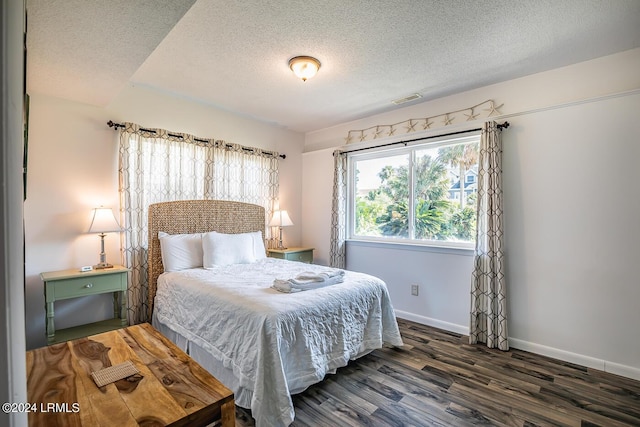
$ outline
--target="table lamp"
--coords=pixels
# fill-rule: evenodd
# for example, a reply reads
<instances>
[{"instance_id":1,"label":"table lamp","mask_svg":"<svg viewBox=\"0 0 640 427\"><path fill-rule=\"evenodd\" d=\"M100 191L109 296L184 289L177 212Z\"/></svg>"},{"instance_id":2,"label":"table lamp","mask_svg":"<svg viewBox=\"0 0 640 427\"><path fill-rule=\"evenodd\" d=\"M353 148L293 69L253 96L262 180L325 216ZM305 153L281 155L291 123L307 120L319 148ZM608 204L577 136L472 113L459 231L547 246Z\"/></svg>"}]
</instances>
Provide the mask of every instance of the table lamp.
<instances>
[{"instance_id":1,"label":"table lamp","mask_svg":"<svg viewBox=\"0 0 640 427\"><path fill-rule=\"evenodd\" d=\"M99 235L101 239L101 247L100 260L99 264L94 265L94 269L100 269L111 268L114 266L106 262L106 257L104 245L104 241L105 233L116 232L122 231L117 221L111 208L100 207L94 209L92 221L88 233L100 233Z\"/></svg>"},{"instance_id":2,"label":"table lamp","mask_svg":"<svg viewBox=\"0 0 640 427\"><path fill-rule=\"evenodd\" d=\"M272 218L268 226L275 227L275 226L279 227L279 244L277 249L282 250L287 249L283 246L282 231L282 227L287 226L292 226L293 224L286 210L276 210L274 213Z\"/></svg>"}]
</instances>

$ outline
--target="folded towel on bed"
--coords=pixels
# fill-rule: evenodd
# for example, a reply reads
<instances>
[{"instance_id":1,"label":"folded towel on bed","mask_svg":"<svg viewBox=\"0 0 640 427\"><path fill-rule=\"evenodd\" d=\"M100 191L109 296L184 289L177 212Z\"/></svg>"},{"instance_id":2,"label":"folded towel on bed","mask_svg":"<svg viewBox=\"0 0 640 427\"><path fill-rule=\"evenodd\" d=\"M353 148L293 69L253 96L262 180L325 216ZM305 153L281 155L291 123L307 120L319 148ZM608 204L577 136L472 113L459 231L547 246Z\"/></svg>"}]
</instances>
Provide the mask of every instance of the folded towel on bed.
<instances>
[{"instance_id":1,"label":"folded towel on bed","mask_svg":"<svg viewBox=\"0 0 640 427\"><path fill-rule=\"evenodd\" d=\"M327 270L316 273L312 272L304 272L299 274L295 279L298 280L309 280L318 281L318 282L339 277L343 277L345 273L344 270L336 269Z\"/></svg>"},{"instance_id":2,"label":"folded towel on bed","mask_svg":"<svg viewBox=\"0 0 640 427\"><path fill-rule=\"evenodd\" d=\"M285 293L290 293L314 289L320 288L343 282L344 280L344 270L334 270L318 273L304 272L292 279L275 279L273 283L272 288Z\"/></svg>"}]
</instances>

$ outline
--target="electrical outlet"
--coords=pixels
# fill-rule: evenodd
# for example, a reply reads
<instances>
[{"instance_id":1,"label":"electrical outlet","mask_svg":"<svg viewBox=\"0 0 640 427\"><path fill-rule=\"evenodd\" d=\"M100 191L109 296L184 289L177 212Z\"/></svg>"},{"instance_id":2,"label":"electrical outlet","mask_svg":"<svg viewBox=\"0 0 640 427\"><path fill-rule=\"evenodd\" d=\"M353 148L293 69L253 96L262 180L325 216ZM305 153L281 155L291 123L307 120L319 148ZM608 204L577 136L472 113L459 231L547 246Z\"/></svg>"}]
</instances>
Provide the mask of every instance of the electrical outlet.
<instances>
[{"instance_id":1,"label":"electrical outlet","mask_svg":"<svg viewBox=\"0 0 640 427\"><path fill-rule=\"evenodd\" d=\"M418 296L419 292L419 285L415 284L412 284L411 287L411 295L416 296Z\"/></svg>"}]
</instances>

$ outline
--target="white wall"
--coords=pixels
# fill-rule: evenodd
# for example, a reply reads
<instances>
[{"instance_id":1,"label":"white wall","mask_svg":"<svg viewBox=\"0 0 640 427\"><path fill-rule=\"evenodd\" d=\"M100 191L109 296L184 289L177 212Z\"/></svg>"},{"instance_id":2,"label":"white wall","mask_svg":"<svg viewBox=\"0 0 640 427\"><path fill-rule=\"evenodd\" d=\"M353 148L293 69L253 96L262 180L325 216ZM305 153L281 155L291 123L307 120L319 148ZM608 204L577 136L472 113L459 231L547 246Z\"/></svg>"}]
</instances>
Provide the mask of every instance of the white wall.
<instances>
[{"instance_id":1,"label":"white wall","mask_svg":"<svg viewBox=\"0 0 640 427\"><path fill-rule=\"evenodd\" d=\"M289 210L295 226L286 228L286 244L300 245L301 215L300 182L303 136L271 125L235 115L197 103L129 85L105 109L32 93L30 119L28 191L25 207L25 257L27 349L46 345L43 284L38 275L42 272L97 264L100 245L98 236L86 234L92 208L101 205L117 208L119 203L117 164L117 133L106 125L108 120L134 122L147 127L155 127L207 137L222 139L235 143L278 151L288 156L280 162L280 203ZM55 309L56 329L104 319L112 316L112 305L109 294L57 302ZM120 239L115 233L105 237L107 261L120 262Z\"/></svg>"},{"instance_id":2,"label":"white wall","mask_svg":"<svg viewBox=\"0 0 640 427\"><path fill-rule=\"evenodd\" d=\"M636 369L636 378L640 373L640 342L628 338L640 324L640 285L635 265L640 258L640 228L636 225L640 214L640 193L635 183L640 155L640 92L631 95L529 114L513 119L514 127L506 133L504 154L506 214L507 277L510 284L511 337L517 340L515 344L533 350L542 345L605 361L610 365L609 370L624 374L626 366Z\"/></svg>"},{"instance_id":3,"label":"white wall","mask_svg":"<svg viewBox=\"0 0 640 427\"><path fill-rule=\"evenodd\" d=\"M318 218L330 217L333 168L331 151L342 145L348 130L435 115L467 107L489 99L505 105L499 110L512 126L503 132L504 190L505 203L507 275L510 343L516 347L640 379L640 341L629 338L640 324L640 283L635 270L640 256L639 238L640 194L637 189L637 161L640 157L640 48L630 51L408 107L385 114L307 134L303 159L303 215ZM469 294L472 257L470 251L424 250L406 247L348 243L347 267L377 275L387 281L394 306L400 316L463 333L468 331ZM306 220L302 232L303 243L317 247L316 259L328 261L329 222L323 220L316 223ZM444 133L454 129L479 127L480 122L470 122L454 127L440 127L430 134ZM413 282L420 285L420 295L412 298L409 287Z\"/></svg>"},{"instance_id":4,"label":"white wall","mask_svg":"<svg viewBox=\"0 0 640 427\"><path fill-rule=\"evenodd\" d=\"M332 150L320 150L303 154L302 183L303 188L302 201L302 214L304 221L302 235L302 244L306 247L314 247L314 263L325 265L329 264L331 217L331 207L333 172L333 164Z\"/></svg>"}]
</instances>

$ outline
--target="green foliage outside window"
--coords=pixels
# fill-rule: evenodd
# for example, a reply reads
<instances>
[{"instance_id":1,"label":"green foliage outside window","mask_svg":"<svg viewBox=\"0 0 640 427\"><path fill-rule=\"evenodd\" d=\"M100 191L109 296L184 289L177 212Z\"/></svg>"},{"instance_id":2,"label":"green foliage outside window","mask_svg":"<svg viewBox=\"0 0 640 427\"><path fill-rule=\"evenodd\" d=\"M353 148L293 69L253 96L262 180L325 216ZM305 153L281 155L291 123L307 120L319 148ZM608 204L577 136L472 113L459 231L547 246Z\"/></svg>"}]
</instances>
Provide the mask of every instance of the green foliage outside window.
<instances>
[{"instance_id":1,"label":"green foliage outside window","mask_svg":"<svg viewBox=\"0 0 640 427\"><path fill-rule=\"evenodd\" d=\"M478 150L478 143L450 145L436 149L416 149L413 156L405 156L406 160L403 164L387 164L378 169L377 174L378 186L372 189L358 188L358 179L356 179L355 220L355 234L359 236L390 237L406 239L472 242L475 238L476 218L476 200L475 187L465 187L467 173L474 173L477 166ZM411 231L409 210L411 193L410 182L413 182L413 229ZM356 161L356 176L360 177L361 169L365 169L364 160L361 165ZM408 164L413 157L413 168Z\"/></svg>"}]
</instances>

